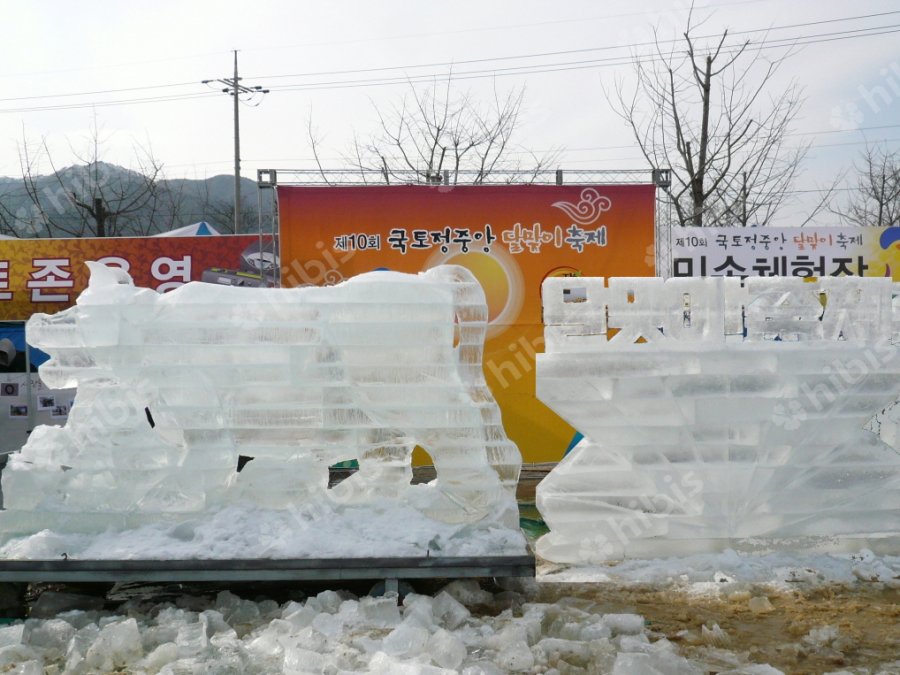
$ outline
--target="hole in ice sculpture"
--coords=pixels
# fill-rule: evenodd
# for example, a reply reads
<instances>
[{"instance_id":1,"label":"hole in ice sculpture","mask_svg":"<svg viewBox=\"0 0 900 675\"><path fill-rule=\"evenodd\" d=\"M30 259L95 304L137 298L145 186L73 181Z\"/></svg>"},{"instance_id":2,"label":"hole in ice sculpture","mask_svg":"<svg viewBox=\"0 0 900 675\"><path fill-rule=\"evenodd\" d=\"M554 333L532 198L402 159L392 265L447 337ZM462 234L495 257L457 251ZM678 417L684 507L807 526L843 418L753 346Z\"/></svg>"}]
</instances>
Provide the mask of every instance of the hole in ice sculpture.
<instances>
[{"instance_id":1,"label":"hole in ice sculpture","mask_svg":"<svg viewBox=\"0 0 900 675\"><path fill-rule=\"evenodd\" d=\"M627 303L632 305L635 301L635 294L633 290L629 290L627 293Z\"/></svg>"},{"instance_id":2,"label":"hole in ice sculpture","mask_svg":"<svg viewBox=\"0 0 900 675\"><path fill-rule=\"evenodd\" d=\"M251 456L239 455L238 458L236 470L239 474L246 465L255 458Z\"/></svg>"},{"instance_id":3,"label":"hole in ice sculpture","mask_svg":"<svg viewBox=\"0 0 900 675\"><path fill-rule=\"evenodd\" d=\"M329 472L328 489L332 489L351 476L355 474L359 471L359 461L354 458L339 461L329 466Z\"/></svg>"},{"instance_id":4,"label":"hole in ice sculpture","mask_svg":"<svg viewBox=\"0 0 900 675\"><path fill-rule=\"evenodd\" d=\"M567 288L563 289L563 302L568 303L578 303L587 301L587 291L586 287L577 287L575 288Z\"/></svg>"},{"instance_id":5,"label":"hole in ice sculpture","mask_svg":"<svg viewBox=\"0 0 900 675\"><path fill-rule=\"evenodd\" d=\"M416 445L414 449L414 458L412 462L419 470L411 472L409 482L411 484L428 483L436 477L434 460L431 455L425 448L420 445Z\"/></svg>"},{"instance_id":6,"label":"hole in ice sculpture","mask_svg":"<svg viewBox=\"0 0 900 675\"><path fill-rule=\"evenodd\" d=\"M453 340L452 345L453 349L458 349L461 341L460 319L458 314L454 315L453 334Z\"/></svg>"},{"instance_id":7,"label":"hole in ice sculpture","mask_svg":"<svg viewBox=\"0 0 900 675\"><path fill-rule=\"evenodd\" d=\"M156 425L150 410L149 407L145 407L145 412L147 419L148 422L151 428L155 428Z\"/></svg>"}]
</instances>

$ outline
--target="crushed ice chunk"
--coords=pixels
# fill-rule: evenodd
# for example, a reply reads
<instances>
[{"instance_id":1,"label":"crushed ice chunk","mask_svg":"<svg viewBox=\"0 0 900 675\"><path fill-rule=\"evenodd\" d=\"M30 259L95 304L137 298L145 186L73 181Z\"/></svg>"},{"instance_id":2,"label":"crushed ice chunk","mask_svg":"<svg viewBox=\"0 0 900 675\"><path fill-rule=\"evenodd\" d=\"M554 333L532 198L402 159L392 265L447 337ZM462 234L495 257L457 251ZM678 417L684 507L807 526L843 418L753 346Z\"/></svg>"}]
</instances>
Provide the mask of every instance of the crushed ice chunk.
<instances>
[{"instance_id":1,"label":"crushed ice chunk","mask_svg":"<svg viewBox=\"0 0 900 675\"><path fill-rule=\"evenodd\" d=\"M462 604L468 607L488 604L493 601L493 595L489 592L481 589L477 581L470 579L463 579L459 580L455 580L442 589L455 598Z\"/></svg>"},{"instance_id":2,"label":"crushed ice chunk","mask_svg":"<svg viewBox=\"0 0 900 675\"><path fill-rule=\"evenodd\" d=\"M826 646L830 644L838 638L840 634L838 628L832 625L823 626L811 629L807 635L802 639L806 643L818 647Z\"/></svg>"},{"instance_id":3,"label":"crushed ice chunk","mask_svg":"<svg viewBox=\"0 0 900 675\"><path fill-rule=\"evenodd\" d=\"M21 644L25 625L20 623L20 624L5 626L0 626L0 648L12 645Z\"/></svg>"},{"instance_id":4,"label":"crushed ice chunk","mask_svg":"<svg viewBox=\"0 0 900 675\"><path fill-rule=\"evenodd\" d=\"M753 596L748 602L748 607L753 613L758 614L773 612L775 608L767 596Z\"/></svg>"},{"instance_id":5,"label":"crushed ice chunk","mask_svg":"<svg viewBox=\"0 0 900 675\"><path fill-rule=\"evenodd\" d=\"M508 644L499 652L496 658L498 665L507 672L513 673L530 671L534 665L534 656L525 641L521 641Z\"/></svg>"},{"instance_id":6,"label":"crushed ice chunk","mask_svg":"<svg viewBox=\"0 0 900 675\"><path fill-rule=\"evenodd\" d=\"M397 603L398 599L396 594L388 594L380 597L365 597L360 599L358 608L361 621L364 625L376 628L393 628L401 622L400 610Z\"/></svg>"},{"instance_id":7,"label":"crushed ice chunk","mask_svg":"<svg viewBox=\"0 0 900 675\"><path fill-rule=\"evenodd\" d=\"M84 657L85 665L96 670L107 671L123 668L142 657L143 651L141 637L137 622L133 617L122 621L105 625L100 631L93 643L88 649Z\"/></svg>"},{"instance_id":8,"label":"crushed ice chunk","mask_svg":"<svg viewBox=\"0 0 900 675\"><path fill-rule=\"evenodd\" d=\"M198 622L182 625L177 631L175 642L178 647L178 652L179 658L188 658L200 655L205 649L209 643L205 624Z\"/></svg>"},{"instance_id":9,"label":"crushed ice chunk","mask_svg":"<svg viewBox=\"0 0 900 675\"><path fill-rule=\"evenodd\" d=\"M66 653L70 641L74 636L77 630L72 625L62 619L52 619L44 621L32 619L27 621L24 626L24 634L21 641L34 648L43 650L45 658L53 660L60 658Z\"/></svg>"},{"instance_id":10,"label":"crushed ice chunk","mask_svg":"<svg viewBox=\"0 0 900 675\"><path fill-rule=\"evenodd\" d=\"M440 628L427 640L426 651L434 664L443 668L454 670L458 669L467 655L466 647L460 638L448 631Z\"/></svg>"},{"instance_id":11,"label":"crushed ice chunk","mask_svg":"<svg viewBox=\"0 0 900 675\"><path fill-rule=\"evenodd\" d=\"M607 626L613 635L632 635L642 633L644 629L644 619L641 615L620 613L612 613L608 614L604 614L602 620L605 626Z\"/></svg>"},{"instance_id":12,"label":"crushed ice chunk","mask_svg":"<svg viewBox=\"0 0 900 675\"><path fill-rule=\"evenodd\" d=\"M525 627L516 622L509 622L485 641L486 645L496 650L501 651L512 644L525 643L527 646L528 634Z\"/></svg>"},{"instance_id":13,"label":"crushed ice chunk","mask_svg":"<svg viewBox=\"0 0 900 675\"><path fill-rule=\"evenodd\" d=\"M612 671L612 675L704 675L704 670L688 662L685 658L671 655L661 656L656 654L638 653L623 653L617 655Z\"/></svg>"},{"instance_id":14,"label":"crushed ice chunk","mask_svg":"<svg viewBox=\"0 0 900 675\"><path fill-rule=\"evenodd\" d=\"M178 646L173 642L166 642L157 647L138 662L138 668L152 672L159 671L168 664L178 659Z\"/></svg>"},{"instance_id":15,"label":"crushed ice chunk","mask_svg":"<svg viewBox=\"0 0 900 675\"><path fill-rule=\"evenodd\" d=\"M444 589L435 597L433 605L433 612L435 617L447 628L453 630L459 627L470 615L469 610L453 596Z\"/></svg>"},{"instance_id":16,"label":"crushed ice chunk","mask_svg":"<svg viewBox=\"0 0 900 675\"><path fill-rule=\"evenodd\" d=\"M414 621L404 620L387 635L382 642L385 653L395 656L403 656L407 657L419 655L424 649L430 637L429 631Z\"/></svg>"}]
</instances>

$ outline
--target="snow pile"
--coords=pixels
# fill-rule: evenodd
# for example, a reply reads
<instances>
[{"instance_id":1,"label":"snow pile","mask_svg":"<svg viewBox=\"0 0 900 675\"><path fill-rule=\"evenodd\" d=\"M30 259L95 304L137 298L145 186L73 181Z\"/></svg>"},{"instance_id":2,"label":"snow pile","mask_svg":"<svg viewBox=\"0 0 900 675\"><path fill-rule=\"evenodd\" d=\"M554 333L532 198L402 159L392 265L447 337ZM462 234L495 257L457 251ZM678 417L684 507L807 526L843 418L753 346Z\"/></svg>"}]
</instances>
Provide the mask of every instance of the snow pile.
<instances>
[{"instance_id":1,"label":"snow pile","mask_svg":"<svg viewBox=\"0 0 900 675\"><path fill-rule=\"evenodd\" d=\"M324 591L301 602L249 601L223 591L212 601L184 596L178 605L127 602L115 612L67 611L45 620L35 619L0 628L0 670L21 673L87 673L116 671L134 673L311 673L407 675L501 675L505 673L612 673L616 675L701 675L706 672L771 674L781 672L767 666L750 664L745 656L715 646L701 652L702 661L685 659L673 643L648 629L641 615L605 613L592 601L566 597L552 603L529 602L530 588L489 593L472 581L455 581L433 596L409 593L398 607L396 595L356 597L346 592ZM833 643L833 636L823 629L808 639Z\"/></svg>"},{"instance_id":2,"label":"snow pile","mask_svg":"<svg viewBox=\"0 0 900 675\"><path fill-rule=\"evenodd\" d=\"M627 560L616 564L572 567L545 563L539 566L538 577L543 582L577 583L604 582L652 584L656 585L689 584L700 590L704 584L769 583L778 586L800 582L810 584L868 582L882 583L891 588L900 588L900 555L878 556L866 548L854 553L841 554L829 553L818 554L781 551L765 554L742 554L730 549L718 554L699 554L683 557Z\"/></svg>"},{"instance_id":3,"label":"snow pile","mask_svg":"<svg viewBox=\"0 0 900 675\"><path fill-rule=\"evenodd\" d=\"M58 560L64 554L70 559L135 559L176 560L187 559L405 557L447 556L521 555L527 554L526 540L520 529L499 524L500 518L488 517L475 523L446 523L427 518L411 504L385 498L376 504L340 508L326 501L311 510L302 506L280 510L264 509L248 503L235 504L209 515L196 517L177 523L155 523L124 531L110 529L100 534L61 533L48 530L10 540L0 547L0 559ZM433 486L419 485L412 491L427 493Z\"/></svg>"}]
</instances>

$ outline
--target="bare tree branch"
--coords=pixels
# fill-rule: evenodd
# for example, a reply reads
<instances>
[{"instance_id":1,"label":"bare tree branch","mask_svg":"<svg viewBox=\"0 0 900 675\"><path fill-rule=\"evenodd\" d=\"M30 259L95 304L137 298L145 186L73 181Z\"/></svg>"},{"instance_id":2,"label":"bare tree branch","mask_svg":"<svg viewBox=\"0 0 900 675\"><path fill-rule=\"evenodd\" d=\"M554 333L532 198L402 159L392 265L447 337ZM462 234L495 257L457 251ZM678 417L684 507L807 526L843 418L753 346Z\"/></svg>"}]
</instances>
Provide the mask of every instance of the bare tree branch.
<instances>
[{"instance_id":1,"label":"bare tree branch","mask_svg":"<svg viewBox=\"0 0 900 675\"><path fill-rule=\"evenodd\" d=\"M344 158L362 172L379 171L387 182L408 182L411 175L421 183L441 183L446 179L451 184L458 184L462 172L471 172L473 183L480 183L496 172L521 170L524 158L529 162L526 169L533 177L559 158L559 149L540 153L514 147L513 140L520 121L525 89L519 88L502 94L495 89L493 99L489 105L479 105L468 93L454 92L452 76L444 83L422 88L410 83L408 92L399 102L387 108L375 107L379 131L365 142L355 138L349 154Z\"/></svg>"},{"instance_id":2,"label":"bare tree branch","mask_svg":"<svg viewBox=\"0 0 900 675\"><path fill-rule=\"evenodd\" d=\"M900 226L900 151L889 151L885 145L881 147L867 147L862 153L861 164L855 166L857 177L857 185L843 209L834 209L833 212L839 215L846 224L860 226Z\"/></svg>"},{"instance_id":3,"label":"bare tree branch","mask_svg":"<svg viewBox=\"0 0 900 675\"><path fill-rule=\"evenodd\" d=\"M669 191L679 225L766 225L791 197L790 188L797 176L809 146L788 148L785 141L799 112L802 96L796 84L772 95L773 80L789 53L768 62L748 41L733 42L727 30L709 42L698 37L692 7L681 42L663 50L664 43L654 31L655 52L652 59L634 58L635 86L628 91L620 79L607 95L617 113L627 123L645 159L655 168L671 168L672 185Z\"/></svg>"}]
</instances>

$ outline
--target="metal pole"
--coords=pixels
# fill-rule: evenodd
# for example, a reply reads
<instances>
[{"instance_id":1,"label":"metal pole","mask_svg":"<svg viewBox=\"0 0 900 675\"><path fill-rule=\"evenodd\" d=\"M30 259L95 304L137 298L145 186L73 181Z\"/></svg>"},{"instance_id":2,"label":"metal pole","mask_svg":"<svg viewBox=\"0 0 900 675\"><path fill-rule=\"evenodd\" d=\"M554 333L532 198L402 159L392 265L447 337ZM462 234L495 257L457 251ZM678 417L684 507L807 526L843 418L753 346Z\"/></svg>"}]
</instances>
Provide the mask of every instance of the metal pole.
<instances>
[{"instance_id":1,"label":"metal pole","mask_svg":"<svg viewBox=\"0 0 900 675\"><path fill-rule=\"evenodd\" d=\"M265 274L263 269L264 265L263 252L264 247L263 234L262 198L262 189L257 185L257 203L258 225L258 245L259 255L258 272L262 281L265 281ZM273 245L273 252L274 250L274 243Z\"/></svg>"},{"instance_id":2,"label":"metal pole","mask_svg":"<svg viewBox=\"0 0 900 675\"><path fill-rule=\"evenodd\" d=\"M233 97L234 113L234 191L234 234L237 234L239 230L241 207L240 162L240 139L239 124L238 55L237 50L234 50L234 66L233 89L232 93Z\"/></svg>"},{"instance_id":3,"label":"metal pole","mask_svg":"<svg viewBox=\"0 0 900 675\"><path fill-rule=\"evenodd\" d=\"M23 330L24 340L25 372L26 375L25 382L27 405L27 411L26 434L29 438L34 426L34 407L31 370L30 351L27 339L27 334ZM24 328L25 322L22 323Z\"/></svg>"}]
</instances>

